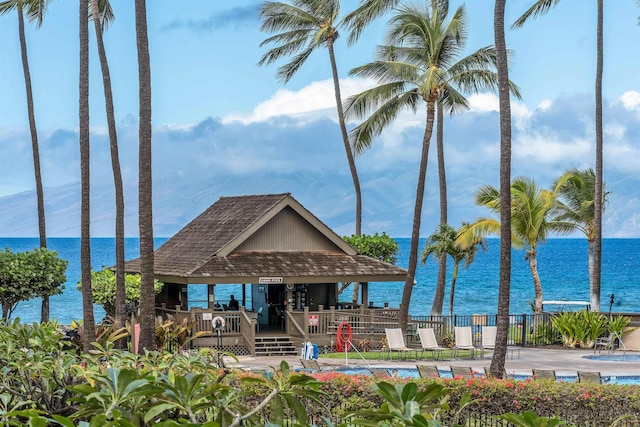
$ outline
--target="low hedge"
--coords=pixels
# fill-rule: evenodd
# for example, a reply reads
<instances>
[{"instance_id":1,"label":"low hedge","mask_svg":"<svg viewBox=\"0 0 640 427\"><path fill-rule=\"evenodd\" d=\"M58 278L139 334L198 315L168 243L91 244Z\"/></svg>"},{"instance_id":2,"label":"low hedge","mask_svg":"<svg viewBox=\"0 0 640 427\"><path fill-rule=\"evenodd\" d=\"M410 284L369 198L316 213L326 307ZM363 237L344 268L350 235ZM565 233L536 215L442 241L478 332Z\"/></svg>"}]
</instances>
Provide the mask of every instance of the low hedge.
<instances>
[{"instance_id":1,"label":"low hedge","mask_svg":"<svg viewBox=\"0 0 640 427\"><path fill-rule=\"evenodd\" d=\"M387 382L398 383L412 381L423 387L432 382L440 382L450 390L451 415L458 411L461 397L469 393L475 402L461 411L462 419L474 426L473 421L507 413L521 413L528 411L547 417L557 417L572 425L581 426L611 426L619 417L630 416L637 421L636 417L640 412L640 386L558 382L550 380L508 380L480 377L471 380L453 379L414 379L390 378ZM328 371L311 375L321 382L321 389L327 394L323 400L325 408L311 402L305 402L310 419L320 423L325 416L336 421L344 420L347 414L364 409L376 409L385 401L375 390L373 385L377 380L367 375L352 375ZM261 400L260 392L256 389L251 399Z\"/></svg>"}]
</instances>

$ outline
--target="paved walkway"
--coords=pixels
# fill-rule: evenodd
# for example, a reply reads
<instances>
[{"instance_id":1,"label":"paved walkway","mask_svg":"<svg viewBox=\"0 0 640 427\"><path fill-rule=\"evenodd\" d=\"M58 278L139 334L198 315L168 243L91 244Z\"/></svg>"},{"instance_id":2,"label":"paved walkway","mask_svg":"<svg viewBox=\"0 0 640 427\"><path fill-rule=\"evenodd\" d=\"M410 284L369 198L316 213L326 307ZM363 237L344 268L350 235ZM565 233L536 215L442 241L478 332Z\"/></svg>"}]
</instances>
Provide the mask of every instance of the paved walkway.
<instances>
[{"instance_id":1,"label":"paved walkway","mask_svg":"<svg viewBox=\"0 0 640 427\"><path fill-rule=\"evenodd\" d=\"M518 357L517 353L506 360L505 367L508 373L531 374L532 368L553 369L560 375L575 375L577 371L598 371L603 375L640 375L640 353L627 351L627 354L638 360L622 362L586 359L582 356L594 354L593 350L581 350L533 348L522 348ZM480 372L491 364L491 352L486 352L483 358L466 358L451 360L442 360L432 361L427 353L427 360L368 360L368 364L373 368L414 367L418 364L433 365L443 368L451 366L469 366ZM295 356L280 356L258 357L240 356L238 362L227 358L227 365L253 369L267 369L271 367L278 367L283 358L292 367L301 367L300 358ZM318 362L322 365L346 366L345 359L330 359L321 357ZM367 363L361 359L355 359L349 358L348 365L352 367L366 367ZM615 355L622 355L622 351L616 351ZM607 352L602 352L601 355L606 356Z\"/></svg>"}]
</instances>

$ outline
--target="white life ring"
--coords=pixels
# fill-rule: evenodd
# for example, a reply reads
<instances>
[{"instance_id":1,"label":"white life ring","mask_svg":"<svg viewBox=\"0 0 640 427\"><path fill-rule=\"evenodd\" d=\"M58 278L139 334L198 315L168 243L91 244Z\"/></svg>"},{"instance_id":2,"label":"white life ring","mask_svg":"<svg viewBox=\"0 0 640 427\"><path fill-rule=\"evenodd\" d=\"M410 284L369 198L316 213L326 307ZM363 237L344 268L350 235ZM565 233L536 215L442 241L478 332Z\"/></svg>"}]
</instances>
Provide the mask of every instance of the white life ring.
<instances>
[{"instance_id":1,"label":"white life ring","mask_svg":"<svg viewBox=\"0 0 640 427\"><path fill-rule=\"evenodd\" d=\"M225 327L225 320L224 318L220 316L216 316L211 320L212 326L212 327L215 331L216 327L216 325L219 324L221 329Z\"/></svg>"}]
</instances>

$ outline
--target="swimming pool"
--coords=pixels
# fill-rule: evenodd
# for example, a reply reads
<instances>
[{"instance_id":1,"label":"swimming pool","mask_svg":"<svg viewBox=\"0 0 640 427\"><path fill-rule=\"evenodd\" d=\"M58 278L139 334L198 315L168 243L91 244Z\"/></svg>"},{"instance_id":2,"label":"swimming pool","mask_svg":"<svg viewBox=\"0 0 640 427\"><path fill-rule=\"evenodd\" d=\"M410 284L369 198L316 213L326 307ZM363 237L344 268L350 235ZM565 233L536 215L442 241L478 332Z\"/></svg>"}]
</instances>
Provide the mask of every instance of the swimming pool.
<instances>
[{"instance_id":1,"label":"swimming pool","mask_svg":"<svg viewBox=\"0 0 640 427\"><path fill-rule=\"evenodd\" d=\"M391 375L403 378L420 378L416 368L395 368L391 367L387 368L356 368L342 367L335 370L339 372L352 375L372 375L372 371L380 371L385 372ZM640 385L640 375L603 375L602 378L603 383L607 384L630 385ZM568 382L578 382L578 375L559 375L555 378L559 381ZM533 375L519 374L509 375L513 380L522 380L531 379ZM441 378L452 378L452 374L450 370L438 369ZM483 376L483 373L478 372L474 373L479 376Z\"/></svg>"},{"instance_id":2,"label":"swimming pool","mask_svg":"<svg viewBox=\"0 0 640 427\"><path fill-rule=\"evenodd\" d=\"M607 354L599 355L601 354L593 355L588 355L582 357L590 360L603 361L628 362L640 362L640 354L635 353L633 354Z\"/></svg>"}]
</instances>

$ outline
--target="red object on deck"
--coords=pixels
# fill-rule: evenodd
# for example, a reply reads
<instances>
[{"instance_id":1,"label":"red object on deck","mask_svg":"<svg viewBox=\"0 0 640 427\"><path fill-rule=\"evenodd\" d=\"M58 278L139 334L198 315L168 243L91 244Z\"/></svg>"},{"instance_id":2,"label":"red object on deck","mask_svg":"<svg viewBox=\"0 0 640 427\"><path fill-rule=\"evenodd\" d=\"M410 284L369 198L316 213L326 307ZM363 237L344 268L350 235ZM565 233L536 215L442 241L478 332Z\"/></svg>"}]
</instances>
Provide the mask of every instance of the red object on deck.
<instances>
[{"instance_id":1,"label":"red object on deck","mask_svg":"<svg viewBox=\"0 0 640 427\"><path fill-rule=\"evenodd\" d=\"M339 352L345 351L349 351L352 345L352 332L351 325L347 322L341 322L338 327L337 331L336 346L336 351Z\"/></svg>"}]
</instances>

